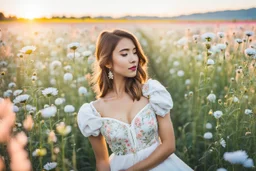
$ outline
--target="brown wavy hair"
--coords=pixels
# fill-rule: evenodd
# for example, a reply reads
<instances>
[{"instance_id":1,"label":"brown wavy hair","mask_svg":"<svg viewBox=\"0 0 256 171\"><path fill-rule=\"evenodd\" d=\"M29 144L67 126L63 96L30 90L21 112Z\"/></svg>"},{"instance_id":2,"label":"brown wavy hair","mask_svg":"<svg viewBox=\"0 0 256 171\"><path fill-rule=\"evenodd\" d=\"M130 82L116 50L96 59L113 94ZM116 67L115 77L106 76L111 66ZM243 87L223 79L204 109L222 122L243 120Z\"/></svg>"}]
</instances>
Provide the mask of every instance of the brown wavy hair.
<instances>
[{"instance_id":1,"label":"brown wavy hair","mask_svg":"<svg viewBox=\"0 0 256 171\"><path fill-rule=\"evenodd\" d=\"M126 76L125 81L126 81L125 86L125 91L134 101L135 99L139 100L142 95L142 84L144 84L148 78L147 67L148 59L144 53L140 44L136 37L131 33L127 31L119 29L114 30L110 31L105 30L100 33L97 39L95 53L96 60L93 64L92 69L92 76L90 82L93 90L96 94L96 98L104 97L108 92L108 91L113 89L113 80L108 78L108 74L109 68L106 67L106 65L113 64L112 55L115 48L119 41L123 38L127 38L131 40L134 44L136 48L138 57L139 59L137 72L136 76L131 78Z\"/></svg>"}]
</instances>

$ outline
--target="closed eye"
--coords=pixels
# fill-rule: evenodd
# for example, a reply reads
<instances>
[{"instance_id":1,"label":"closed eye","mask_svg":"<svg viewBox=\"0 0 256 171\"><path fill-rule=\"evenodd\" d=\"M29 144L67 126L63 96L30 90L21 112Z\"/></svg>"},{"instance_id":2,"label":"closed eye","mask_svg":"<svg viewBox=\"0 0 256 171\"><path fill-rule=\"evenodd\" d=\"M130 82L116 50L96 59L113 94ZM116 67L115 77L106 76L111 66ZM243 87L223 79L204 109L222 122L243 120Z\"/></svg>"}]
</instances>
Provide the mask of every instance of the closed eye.
<instances>
[{"instance_id":1,"label":"closed eye","mask_svg":"<svg viewBox=\"0 0 256 171\"><path fill-rule=\"evenodd\" d=\"M120 54L124 57L128 55L126 54ZM137 54L137 52L134 52L134 54Z\"/></svg>"}]
</instances>

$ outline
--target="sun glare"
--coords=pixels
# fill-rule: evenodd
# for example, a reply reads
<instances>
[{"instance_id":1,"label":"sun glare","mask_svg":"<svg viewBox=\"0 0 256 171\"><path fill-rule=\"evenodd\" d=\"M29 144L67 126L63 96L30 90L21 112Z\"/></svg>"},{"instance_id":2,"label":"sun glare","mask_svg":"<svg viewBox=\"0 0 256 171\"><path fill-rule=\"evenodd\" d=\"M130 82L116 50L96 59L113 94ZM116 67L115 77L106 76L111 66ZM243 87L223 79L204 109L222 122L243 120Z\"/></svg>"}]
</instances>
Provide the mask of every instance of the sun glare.
<instances>
[{"instance_id":1,"label":"sun glare","mask_svg":"<svg viewBox=\"0 0 256 171\"><path fill-rule=\"evenodd\" d=\"M41 12L40 8L39 8L35 5L28 5L26 6L24 7L26 8L22 8L21 15L22 18L24 18L32 20L36 18L42 17L41 16Z\"/></svg>"}]
</instances>

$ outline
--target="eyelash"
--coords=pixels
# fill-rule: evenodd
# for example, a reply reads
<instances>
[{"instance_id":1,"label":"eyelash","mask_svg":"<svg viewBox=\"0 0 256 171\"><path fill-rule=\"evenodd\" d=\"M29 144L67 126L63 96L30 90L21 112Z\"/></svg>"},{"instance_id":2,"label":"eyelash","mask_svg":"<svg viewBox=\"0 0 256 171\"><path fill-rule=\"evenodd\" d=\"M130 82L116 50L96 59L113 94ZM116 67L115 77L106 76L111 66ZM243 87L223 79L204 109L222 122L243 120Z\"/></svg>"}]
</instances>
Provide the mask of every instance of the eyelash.
<instances>
[{"instance_id":1,"label":"eyelash","mask_svg":"<svg viewBox=\"0 0 256 171\"><path fill-rule=\"evenodd\" d=\"M128 55L126 54L120 54L124 57ZM137 54L137 52L133 53L136 54Z\"/></svg>"}]
</instances>

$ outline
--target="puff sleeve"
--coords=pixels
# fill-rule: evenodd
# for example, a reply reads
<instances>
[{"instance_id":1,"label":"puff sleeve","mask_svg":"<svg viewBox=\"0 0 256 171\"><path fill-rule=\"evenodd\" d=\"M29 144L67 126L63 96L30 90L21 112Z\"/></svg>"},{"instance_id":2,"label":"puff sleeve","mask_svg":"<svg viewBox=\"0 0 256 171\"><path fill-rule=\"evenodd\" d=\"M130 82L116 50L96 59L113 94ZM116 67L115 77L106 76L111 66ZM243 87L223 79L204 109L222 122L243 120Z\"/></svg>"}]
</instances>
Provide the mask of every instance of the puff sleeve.
<instances>
[{"instance_id":1,"label":"puff sleeve","mask_svg":"<svg viewBox=\"0 0 256 171\"><path fill-rule=\"evenodd\" d=\"M98 136L100 132L100 129L102 125L102 122L98 113L94 111L90 103L84 103L80 108L77 115L77 120L78 126L80 130L85 137L91 136Z\"/></svg>"},{"instance_id":2,"label":"puff sleeve","mask_svg":"<svg viewBox=\"0 0 256 171\"><path fill-rule=\"evenodd\" d=\"M173 107L173 102L172 98L170 94L162 84L158 81L153 79L149 79L143 86L142 90L143 96L148 97L149 97L149 102L155 112L155 114L159 115L162 117L164 117Z\"/></svg>"}]
</instances>

